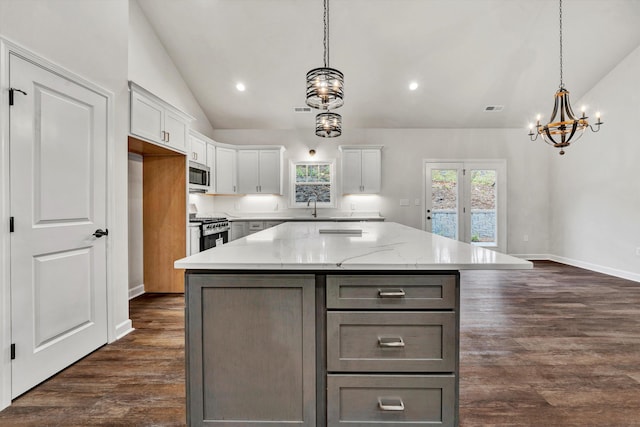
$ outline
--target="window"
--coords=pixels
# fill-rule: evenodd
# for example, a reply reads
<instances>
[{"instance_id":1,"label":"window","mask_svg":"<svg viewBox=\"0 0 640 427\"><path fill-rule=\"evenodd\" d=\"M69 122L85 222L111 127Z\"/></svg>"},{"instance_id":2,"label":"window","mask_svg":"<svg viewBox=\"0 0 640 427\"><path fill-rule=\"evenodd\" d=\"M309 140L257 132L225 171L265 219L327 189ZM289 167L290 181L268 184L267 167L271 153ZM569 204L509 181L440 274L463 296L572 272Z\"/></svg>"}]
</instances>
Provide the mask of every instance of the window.
<instances>
[{"instance_id":1,"label":"window","mask_svg":"<svg viewBox=\"0 0 640 427\"><path fill-rule=\"evenodd\" d=\"M292 174L291 179L292 186L291 191L291 207L307 207L308 201L316 198L317 207L335 207L334 161L316 162L307 162L292 162L291 165Z\"/></svg>"}]
</instances>

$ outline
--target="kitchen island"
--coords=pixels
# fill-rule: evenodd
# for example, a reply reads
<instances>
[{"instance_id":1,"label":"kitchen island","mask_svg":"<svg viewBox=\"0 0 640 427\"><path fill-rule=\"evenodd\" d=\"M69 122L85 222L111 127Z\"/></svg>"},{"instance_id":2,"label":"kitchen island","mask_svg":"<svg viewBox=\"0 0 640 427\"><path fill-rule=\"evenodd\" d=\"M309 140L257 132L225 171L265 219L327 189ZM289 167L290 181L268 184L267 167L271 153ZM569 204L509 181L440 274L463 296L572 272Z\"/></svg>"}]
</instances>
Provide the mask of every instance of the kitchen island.
<instances>
[{"instance_id":1,"label":"kitchen island","mask_svg":"<svg viewBox=\"0 0 640 427\"><path fill-rule=\"evenodd\" d=\"M175 267L186 269L187 414L189 425L246 426L416 426L429 425L454 426L458 424L459 291L460 269L531 269L530 262L393 223L373 222L351 223L319 222L286 223L175 262Z\"/></svg>"}]
</instances>

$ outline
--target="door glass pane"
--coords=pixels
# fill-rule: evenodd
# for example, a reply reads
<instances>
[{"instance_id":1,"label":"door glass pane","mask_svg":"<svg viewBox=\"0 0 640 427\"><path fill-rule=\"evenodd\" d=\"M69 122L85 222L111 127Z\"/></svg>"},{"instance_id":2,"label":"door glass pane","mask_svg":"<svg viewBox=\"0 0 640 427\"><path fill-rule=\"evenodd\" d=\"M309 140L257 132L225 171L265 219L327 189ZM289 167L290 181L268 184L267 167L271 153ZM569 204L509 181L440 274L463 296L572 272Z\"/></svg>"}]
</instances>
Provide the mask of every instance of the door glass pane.
<instances>
[{"instance_id":1,"label":"door glass pane","mask_svg":"<svg viewBox=\"0 0 640 427\"><path fill-rule=\"evenodd\" d=\"M470 170L471 186L470 190L471 202L471 231L470 236L472 244L491 246L497 245L497 205L496 170Z\"/></svg>"},{"instance_id":2,"label":"door glass pane","mask_svg":"<svg viewBox=\"0 0 640 427\"><path fill-rule=\"evenodd\" d=\"M431 214L432 220L432 233L442 236L458 240L458 177L456 169L432 169L431 175L432 197L432 210Z\"/></svg>"}]
</instances>

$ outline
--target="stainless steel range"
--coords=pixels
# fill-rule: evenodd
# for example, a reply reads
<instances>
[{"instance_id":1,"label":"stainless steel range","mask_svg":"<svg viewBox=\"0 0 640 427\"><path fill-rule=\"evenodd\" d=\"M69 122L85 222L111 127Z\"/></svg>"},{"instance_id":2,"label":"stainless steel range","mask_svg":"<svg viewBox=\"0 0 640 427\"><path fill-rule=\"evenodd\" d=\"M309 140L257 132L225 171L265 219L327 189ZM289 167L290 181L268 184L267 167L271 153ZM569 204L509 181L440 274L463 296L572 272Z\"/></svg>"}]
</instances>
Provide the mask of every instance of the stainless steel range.
<instances>
[{"instance_id":1,"label":"stainless steel range","mask_svg":"<svg viewBox=\"0 0 640 427\"><path fill-rule=\"evenodd\" d=\"M228 242L229 238L229 231L230 227L227 218L221 217L212 217L204 215L197 216L190 216L190 223L200 223L200 252Z\"/></svg>"}]
</instances>

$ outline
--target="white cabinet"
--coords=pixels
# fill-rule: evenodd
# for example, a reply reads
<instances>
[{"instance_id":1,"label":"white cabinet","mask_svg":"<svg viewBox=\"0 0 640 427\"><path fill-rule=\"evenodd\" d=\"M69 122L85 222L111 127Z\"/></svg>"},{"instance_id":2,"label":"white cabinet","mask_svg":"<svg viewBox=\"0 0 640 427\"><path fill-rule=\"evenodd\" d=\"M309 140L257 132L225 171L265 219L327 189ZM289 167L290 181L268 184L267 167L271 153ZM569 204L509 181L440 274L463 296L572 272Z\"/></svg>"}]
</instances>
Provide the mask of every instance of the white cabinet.
<instances>
[{"instance_id":1,"label":"white cabinet","mask_svg":"<svg viewBox=\"0 0 640 427\"><path fill-rule=\"evenodd\" d=\"M339 147L342 154L342 184L343 194L357 194L361 193L368 194L379 193L381 186L381 153L382 147L378 146L374 147L358 148L343 146Z\"/></svg>"},{"instance_id":2,"label":"white cabinet","mask_svg":"<svg viewBox=\"0 0 640 427\"><path fill-rule=\"evenodd\" d=\"M130 82L131 97L130 102L130 134L182 153L186 152L186 145L189 125L193 118L186 114L181 112L162 100L134 83Z\"/></svg>"},{"instance_id":3,"label":"white cabinet","mask_svg":"<svg viewBox=\"0 0 640 427\"><path fill-rule=\"evenodd\" d=\"M196 162L202 164L207 164L207 143L206 139L192 131L191 131L189 135L189 152L188 160Z\"/></svg>"},{"instance_id":4,"label":"white cabinet","mask_svg":"<svg viewBox=\"0 0 640 427\"><path fill-rule=\"evenodd\" d=\"M216 147L215 154L215 167L216 193L219 194L237 194L236 162L237 150L223 147Z\"/></svg>"},{"instance_id":5,"label":"white cabinet","mask_svg":"<svg viewBox=\"0 0 640 427\"><path fill-rule=\"evenodd\" d=\"M200 252L200 230L199 226L191 226L191 224L188 228L189 232L188 239L189 244L188 247L188 255L190 256Z\"/></svg>"},{"instance_id":6,"label":"white cabinet","mask_svg":"<svg viewBox=\"0 0 640 427\"><path fill-rule=\"evenodd\" d=\"M282 149L255 150L251 149L245 150L246 149L238 150L238 192L244 194L253 194L257 193L268 194L282 194L282 174L281 170L282 160Z\"/></svg>"},{"instance_id":7,"label":"white cabinet","mask_svg":"<svg viewBox=\"0 0 640 427\"><path fill-rule=\"evenodd\" d=\"M210 169L210 183L209 190L206 192L209 194L215 194L216 190L216 146L209 142L206 145L206 164Z\"/></svg>"}]
</instances>

